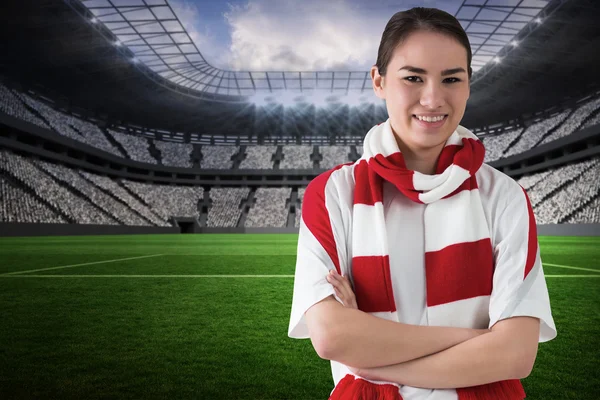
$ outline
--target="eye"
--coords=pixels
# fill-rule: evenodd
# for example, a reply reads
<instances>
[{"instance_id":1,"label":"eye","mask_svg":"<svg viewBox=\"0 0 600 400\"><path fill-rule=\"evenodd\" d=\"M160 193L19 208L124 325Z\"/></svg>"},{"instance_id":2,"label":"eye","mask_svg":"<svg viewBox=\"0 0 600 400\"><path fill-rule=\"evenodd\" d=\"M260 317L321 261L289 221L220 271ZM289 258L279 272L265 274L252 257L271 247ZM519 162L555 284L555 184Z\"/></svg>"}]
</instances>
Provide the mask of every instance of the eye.
<instances>
[{"instance_id":1,"label":"eye","mask_svg":"<svg viewBox=\"0 0 600 400\"><path fill-rule=\"evenodd\" d=\"M421 80L421 78L417 76L408 76L410 77L405 77L404 79L412 83L416 83L417 82L416 79Z\"/></svg>"},{"instance_id":2,"label":"eye","mask_svg":"<svg viewBox=\"0 0 600 400\"><path fill-rule=\"evenodd\" d=\"M453 77L452 78L448 78L444 80L447 84L448 83L456 83L461 81L461 79ZM446 82L447 81L449 80L454 80L451 82Z\"/></svg>"}]
</instances>

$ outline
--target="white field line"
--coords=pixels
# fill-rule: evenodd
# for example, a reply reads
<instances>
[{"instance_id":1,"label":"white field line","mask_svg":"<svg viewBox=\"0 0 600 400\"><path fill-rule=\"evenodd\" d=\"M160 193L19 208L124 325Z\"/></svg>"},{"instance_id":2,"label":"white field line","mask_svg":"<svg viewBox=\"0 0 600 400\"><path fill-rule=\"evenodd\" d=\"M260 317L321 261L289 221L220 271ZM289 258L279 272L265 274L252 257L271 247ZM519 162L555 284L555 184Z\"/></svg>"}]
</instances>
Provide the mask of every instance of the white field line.
<instances>
[{"instance_id":1,"label":"white field line","mask_svg":"<svg viewBox=\"0 0 600 400\"><path fill-rule=\"evenodd\" d=\"M125 274L117 275L41 275L28 274L26 275L10 274L12 275L2 274L0 278L293 278L295 275L190 275L179 275L175 274L167 275L129 275ZM600 277L600 273L596 275L545 275L545 278L596 278Z\"/></svg>"},{"instance_id":2,"label":"white field line","mask_svg":"<svg viewBox=\"0 0 600 400\"><path fill-rule=\"evenodd\" d=\"M96 274L92 275L35 275L31 274L25 276L34 277L99 277L111 278L115 277L136 278L293 278L295 275L203 275L191 274L179 275L175 274L159 275L122 275L124 274L109 275L105 274L101 275ZM0 274L0 277L20 276L20 274L43 271L67 268L123 261L167 255L169 254L155 254L142 256L100 261L37 269L22 271L16 271ZM598 273L598 275L546 275L544 276L550 278L565 277L600 277L600 270L596 270L587 268L560 265L548 263L543 263L543 265L562 268L587 271Z\"/></svg>"},{"instance_id":3,"label":"white field line","mask_svg":"<svg viewBox=\"0 0 600 400\"><path fill-rule=\"evenodd\" d=\"M591 272L595 272L600 274L600 270L578 267L569 266L561 265L546 263L542 263L543 266L549 266L563 268L570 269L587 271Z\"/></svg>"},{"instance_id":4,"label":"white field line","mask_svg":"<svg viewBox=\"0 0 600 400\"><path fill-rule=\"evenodd\" d=\"M51 278L293 278L295 275L195 275L191 274L183 275L174 274L162 275L157 274L155 275L131 275L127 274L115 275L52 275L35 275L31 274L25 275L12 274L12 275L5 274L0 276L0 278L5 277L28 277Z\"/></svg>"},{"instance_id":5,"label":"white field line","mask_svg":"<svg viewBox=\"0 0 600 400\"><path fill-rule=\"evenodd\" d=\"M16 271L0 274L0 276L8 276L27 273L59 269L90 265L107 263L123 261L137 259L153 257L161 256L165 254L155 254L153 255L149 255L133 257L118 259L99 261L92 262L60 266L44 268L31 270L21 271Z\"/></svg>"}]
</instances>

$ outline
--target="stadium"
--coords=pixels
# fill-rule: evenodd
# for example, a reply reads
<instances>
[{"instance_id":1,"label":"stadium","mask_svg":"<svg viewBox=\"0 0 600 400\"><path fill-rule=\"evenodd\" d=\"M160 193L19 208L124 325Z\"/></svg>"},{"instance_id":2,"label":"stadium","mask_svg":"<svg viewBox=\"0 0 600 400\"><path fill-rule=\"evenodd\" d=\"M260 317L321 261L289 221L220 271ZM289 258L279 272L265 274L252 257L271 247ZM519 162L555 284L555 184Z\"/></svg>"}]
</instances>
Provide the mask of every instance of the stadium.
<instances>
[{"instance_id":1,"label":"stadium","mask_svg":"<svg viewBox=\"0 0 600 400\"><path fill-rule=\"evenodd\" d=\"M0 398L179 398L308 399L327 398L332 388L329 362L318 357L309 341L287 338L299 226L305 189L314 178L339 165L360 160L366 131L389 118L384 104L374 96L368 71L327 65L321 69L227 69L212 65L178 8L184 0L8 0L0 14L0 304L3 320L0 332ZM600 323L600 76L600 2L589 0L456 0L446 4L467 31L473 52L471 93L461 125L473 131L486 147L484 162L514 179L527 191L535 216L541 255L559 336L540 346L535 369L522 383L530 399L597 399L599 388L597 343ZM410 6L382 1L371 4L387 17Z\"/></svg>"}]
</instances>

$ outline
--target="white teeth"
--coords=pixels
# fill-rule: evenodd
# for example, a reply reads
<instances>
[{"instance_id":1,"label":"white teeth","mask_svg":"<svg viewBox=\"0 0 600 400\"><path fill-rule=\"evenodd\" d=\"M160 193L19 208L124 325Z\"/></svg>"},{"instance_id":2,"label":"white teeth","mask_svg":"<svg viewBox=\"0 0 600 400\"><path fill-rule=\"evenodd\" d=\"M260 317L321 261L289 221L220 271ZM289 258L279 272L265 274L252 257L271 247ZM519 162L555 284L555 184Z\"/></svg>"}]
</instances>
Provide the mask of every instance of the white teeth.
<instances>
[{"instance_id":1,"label":"white teeth","mask_svg":"<svg viewBox=\"0 0 600 400\"><path fill-rule=\"evenodd\" d=\"M428 117L416 116L419 120L429 122L437 122L443 120L445 116L432 117Z\"/></svg>"}]
</instances>

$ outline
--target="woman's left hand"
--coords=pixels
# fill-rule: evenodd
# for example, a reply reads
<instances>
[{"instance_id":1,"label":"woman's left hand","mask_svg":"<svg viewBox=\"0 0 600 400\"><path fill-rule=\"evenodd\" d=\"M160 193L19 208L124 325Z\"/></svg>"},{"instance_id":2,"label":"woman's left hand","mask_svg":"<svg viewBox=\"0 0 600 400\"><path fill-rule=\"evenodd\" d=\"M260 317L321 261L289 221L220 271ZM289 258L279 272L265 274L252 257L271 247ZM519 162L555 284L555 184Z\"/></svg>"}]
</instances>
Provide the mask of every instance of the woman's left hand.
<instances>
[{"instance_id":1,"label":"woman's left hand","mask_svg":"<svg viewBox=\"0 0 600 400\"><path fill-rule=\"evenodd\" d=\"M326 278L329 283L333 285L335 292L336 296L340 299L345 307L351 308L358 309L356 297L353 291L352 286L349 280L346 276L339 275L335 269L330 270Z\"/></svg>"}]
</instances>

